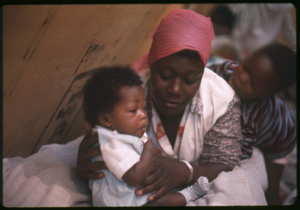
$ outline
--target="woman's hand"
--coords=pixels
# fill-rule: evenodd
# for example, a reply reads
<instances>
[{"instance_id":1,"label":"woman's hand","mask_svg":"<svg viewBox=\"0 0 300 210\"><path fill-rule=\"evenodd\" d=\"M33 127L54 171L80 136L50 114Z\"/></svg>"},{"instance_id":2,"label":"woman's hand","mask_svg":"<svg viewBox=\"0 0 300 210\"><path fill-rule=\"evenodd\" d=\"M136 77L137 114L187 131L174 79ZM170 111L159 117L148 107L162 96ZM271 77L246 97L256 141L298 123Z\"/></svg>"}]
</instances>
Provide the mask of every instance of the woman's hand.
<instances>
[{"instance_id":1,"label":"woman's hand","mask_svg":"<svg viewBox=\"0 0 300 210\"><path fill-rule=\"evenodd\" d=\"M156 156L154 159L153 169L152 172L146 179L142 186L145 186L136 191L136 195L139 196L158 190L147 197L149 201L153 201L160 197L164 195L169 191L185 184L188 180L190 171L185 164L177 160L175 160L165 157L160 156Z\"/></svg>"},{"instance_id":2,"label":"woman's hand","mask_svg":"<svg viewBox=\"0 0 300 210\"><path fill-rule=\"evenodd\" d=\"M84 178L85 179L97 179L105 177L103 172L94 172L94 171L107 169L107 167L103 161L95 162L91 162L91 158L95 156L101 155L100 147L98 146L94 147L94 146L98 141L98 136L97 134L93 135L92 132L92 126L86 121L84 121L84 122L86 129L86 134L79 147L77 161L77 171L80 177Z\"/></svg>"},{"instance_id":3,"label":"woman's hand","mask_svg":"<svg viewBox=\"0 0 300 210\"><path fill-rule=\"evenodd\" d=\"M163 196L159 198L154 201L150 201L143 205L144 206L185 206L186 204L186 200L184 196L180 193L168 193Z\"/></svg>"}]
</instances>

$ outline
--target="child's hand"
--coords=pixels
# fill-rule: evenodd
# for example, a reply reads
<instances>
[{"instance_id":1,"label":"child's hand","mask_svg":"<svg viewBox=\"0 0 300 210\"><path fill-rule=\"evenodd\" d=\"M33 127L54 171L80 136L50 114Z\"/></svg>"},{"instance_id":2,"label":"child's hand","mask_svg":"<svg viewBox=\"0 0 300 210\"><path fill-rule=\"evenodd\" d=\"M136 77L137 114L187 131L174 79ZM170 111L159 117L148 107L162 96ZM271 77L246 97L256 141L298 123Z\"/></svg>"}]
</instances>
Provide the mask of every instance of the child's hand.
<instances>
[{"instance_id":1,"label":"child's hand","mask_svg":"<svg viewBox=\"0 0 300 210\"><path fill-rule=\"evenodd\" d=\"M157 153L157 148L153 142L153 141L150 137L148 140L144 145L144 151L147 151L153 155L151 156L155 156Z\"/></svg>"}]
</instances>

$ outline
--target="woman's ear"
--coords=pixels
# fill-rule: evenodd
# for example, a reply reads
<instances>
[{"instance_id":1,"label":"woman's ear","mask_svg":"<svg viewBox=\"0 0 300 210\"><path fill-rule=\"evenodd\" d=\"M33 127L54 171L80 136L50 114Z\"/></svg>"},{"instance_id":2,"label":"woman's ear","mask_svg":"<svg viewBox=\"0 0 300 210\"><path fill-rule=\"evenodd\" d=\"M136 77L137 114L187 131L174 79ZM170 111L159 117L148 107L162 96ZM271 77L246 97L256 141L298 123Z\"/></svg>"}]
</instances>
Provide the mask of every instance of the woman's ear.
<instances>
[{"instance_id":1,"label":"woman's ear","mask_svg":"<svg viewBox=\"0 0 300 210\"><path fill-rule=\"evenodd\" d=\"M98 121L100 124L101 125L105 127L110 128L112 125L112 123L109 116L106 114L100 114L98 117Z\"/></svg>"}]
</instances>

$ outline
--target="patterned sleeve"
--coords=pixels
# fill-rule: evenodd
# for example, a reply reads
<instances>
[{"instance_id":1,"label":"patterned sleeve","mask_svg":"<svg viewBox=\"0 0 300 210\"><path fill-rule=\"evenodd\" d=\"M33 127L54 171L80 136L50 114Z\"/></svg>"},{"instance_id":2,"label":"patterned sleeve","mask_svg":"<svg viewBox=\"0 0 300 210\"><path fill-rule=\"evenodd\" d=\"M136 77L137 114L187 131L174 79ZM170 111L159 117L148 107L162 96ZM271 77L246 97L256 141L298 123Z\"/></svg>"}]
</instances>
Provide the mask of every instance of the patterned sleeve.
<instances>
[{"instance_id":1,"label":"patterned sleeve","mask_svg":"<svg viewBox=\"0 0 300 210\"><path fill-rule=\"evenodd\" d=\"M258 123L259 127L257 134L257 140L254 145L255 146L261 149L263 153L266 160L272 160L284 157L291 152L294 148L296 144L297 139L296 124L296 118L294 112L288 106L284 104L282 100L275 96L269 98L266 108L265 114L261 118Z\"/></svg>"},{"instance_id":2,"label":"patterned sleeve","mask_svg":"<svg viewBox=\"0 0 300 210\"><path fill-rule=\"evenodd\" d=\"M240 117L241 113L240 108L240 102L239 98L235 95L232 101L230 102L226 111L216 122L212 128L208 131L204 138L204 143L203 150L200 157L200 163L207 162L211 162L222 163L227 165L233 168L237 165L240 165L241 157L241 148L243 139L242 137L241 130Z\"/></svg>"},{"instance_id":3,"label":"patterned sleeve","mask_svg":"<svg viewBox=\"0 0 300 210\"><path fill-rule=\"evenodd\" d=\"M228 60L222 63L214 63L210 65L206 66L210 69L227 81L228 81L233 72L235 67L238 66L239 62L238 61Z\"/></svg>"}]
</instances>

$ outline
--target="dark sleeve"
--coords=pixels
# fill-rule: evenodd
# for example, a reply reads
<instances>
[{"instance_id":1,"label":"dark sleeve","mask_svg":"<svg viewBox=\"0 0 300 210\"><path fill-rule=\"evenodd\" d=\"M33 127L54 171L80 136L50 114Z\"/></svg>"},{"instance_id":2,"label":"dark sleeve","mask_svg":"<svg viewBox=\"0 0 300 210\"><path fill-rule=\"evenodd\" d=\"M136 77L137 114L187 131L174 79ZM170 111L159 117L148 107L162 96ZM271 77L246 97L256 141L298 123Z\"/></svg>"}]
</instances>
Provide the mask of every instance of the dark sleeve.
<instances>
[{"instance_id":1,"label":"dark sleeve","mask_svg":"<svg viewBox=\"0 0 300 210\"><path fill-rule=\"evenodd\" d=\"M275 96L269 98L267 107L266 112L263 116L258 125L257 140L254 146L255 146L261 149L263 153L266 160L273 160L284 157L291 152L294 148L296 144L296 118L294 113L291 108L284 104L282 100Z\"/></svg>"}]
</instances>

